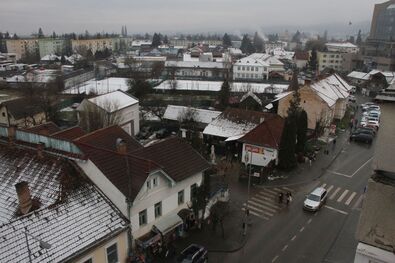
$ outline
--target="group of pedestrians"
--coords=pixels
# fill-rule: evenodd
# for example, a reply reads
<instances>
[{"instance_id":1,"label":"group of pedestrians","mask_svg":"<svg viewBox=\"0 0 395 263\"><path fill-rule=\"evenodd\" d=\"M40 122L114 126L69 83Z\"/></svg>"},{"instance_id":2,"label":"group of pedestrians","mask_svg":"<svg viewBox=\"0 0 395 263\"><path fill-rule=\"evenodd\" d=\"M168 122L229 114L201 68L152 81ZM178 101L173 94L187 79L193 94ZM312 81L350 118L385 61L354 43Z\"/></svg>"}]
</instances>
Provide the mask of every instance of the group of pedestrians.
<instances>
[{"instance_id":1,"label":"group of pedestrians","mask_svg":"<svg viewBox=\"0 0 395 263\"><path fill-rule=\"evenodd\" d=\"M292 196L291 192L288 192L284 194L285 193L281 192L279 194L279 203L282 204L284 200L284 196L285 197L286 205L288 206L291 201L292 203Z\"/></svg>"}]
</instances>

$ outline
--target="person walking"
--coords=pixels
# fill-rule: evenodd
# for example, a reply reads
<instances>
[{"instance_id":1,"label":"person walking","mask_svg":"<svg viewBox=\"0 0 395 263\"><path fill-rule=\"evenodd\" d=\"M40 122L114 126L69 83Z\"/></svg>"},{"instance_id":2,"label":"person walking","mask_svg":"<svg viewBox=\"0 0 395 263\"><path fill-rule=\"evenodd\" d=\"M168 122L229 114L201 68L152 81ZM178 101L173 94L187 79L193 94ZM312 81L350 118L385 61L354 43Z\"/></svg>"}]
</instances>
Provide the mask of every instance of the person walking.
<instances>
[{"instance_id":1,"label":"person walking","mask_svg":"<svg viewBox=\"0 0 395 263\"><path fill-rule=\"evenodd\" d=\"M292 200L292 194L289 192L287 192L287 198L286 203L288 207L289 204Z\"/></svg>"},{"instance_id":2,"label":"person walking","mask_svg":"<svg viewBox=\"0 0 395 263\"><path fill-rule=\"evenodd\" d=\"M283 202L283 193L281 193L283 192L279 193L279 203L282 204Z\"/></svg>"}]
</instances>

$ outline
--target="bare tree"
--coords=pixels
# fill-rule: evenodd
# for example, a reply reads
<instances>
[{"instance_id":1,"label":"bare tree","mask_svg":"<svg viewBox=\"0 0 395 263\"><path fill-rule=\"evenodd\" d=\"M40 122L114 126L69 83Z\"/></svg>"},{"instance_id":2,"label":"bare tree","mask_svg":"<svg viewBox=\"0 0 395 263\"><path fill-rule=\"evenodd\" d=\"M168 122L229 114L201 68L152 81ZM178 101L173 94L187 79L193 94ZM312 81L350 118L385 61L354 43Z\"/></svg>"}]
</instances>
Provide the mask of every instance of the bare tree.
<instances>
[{"instance_id":1,"label":"bare tree","mask_svg":"<svg viewBox=\"0 0 395 263\"><path fill-rule=\"evenodd\" d=\"M119 107L119 103L106 100L99 105L97 105L87 100L83 101L83 107L79 114L79 125L84 129L89 132L106 127L119 124L123 120L121 115L119 110L118 112Z\"/></svg>"}]
</instances>

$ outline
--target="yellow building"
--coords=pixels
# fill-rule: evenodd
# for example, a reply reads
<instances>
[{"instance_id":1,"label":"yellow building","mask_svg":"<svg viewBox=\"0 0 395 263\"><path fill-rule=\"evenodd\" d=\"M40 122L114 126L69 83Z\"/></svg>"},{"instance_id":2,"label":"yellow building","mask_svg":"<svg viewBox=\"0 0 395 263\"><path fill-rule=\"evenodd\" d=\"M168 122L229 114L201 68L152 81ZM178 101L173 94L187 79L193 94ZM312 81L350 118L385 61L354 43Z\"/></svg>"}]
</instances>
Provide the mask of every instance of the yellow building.
<instances>
[{"instance_id":1,"label":"yellow building","mask_svg":"<svg viewBox=\"0 0 395 263\"><path fill-rule=\"evenodd\" d=\"M327 68L333 69L337 71L342 71L343 69L343 54L338 52L331 52L327 51L329 52L317 52L318 69L319 71L320 72Z\"/></svg>"},{"instance_id":2,"label":"yellow building","mask_svg":"<svg viewBox=\"0 0 395 263\"><path fill-rule=\"evenodd\" d=\"M38 39L9 39L7 40L6 41L7 49L8 53L15 53L16 55L16 59L19 60L25 57L28 53L33 54L38 54L39 50L39 48Z\"/></svg>"},{"instance_id":3,"label":"yellow building","mask_svg":"<svg viewBox=\"0 0 395 263\"><path fill-rule=\"evenodd\" d=\"M324 127L328 127L334 119L343 119L347 106L347 98L351 89L350 85L338 75L334 74L326 78L314 83L306 85L299 89L300 97L300 106L306 111L308 118L308 129L315 129L318 122ZM278 108L277 113L282 117L287 117L287 111L294 92L289 91L278 96Z\"/></svg>"}]
</instances>

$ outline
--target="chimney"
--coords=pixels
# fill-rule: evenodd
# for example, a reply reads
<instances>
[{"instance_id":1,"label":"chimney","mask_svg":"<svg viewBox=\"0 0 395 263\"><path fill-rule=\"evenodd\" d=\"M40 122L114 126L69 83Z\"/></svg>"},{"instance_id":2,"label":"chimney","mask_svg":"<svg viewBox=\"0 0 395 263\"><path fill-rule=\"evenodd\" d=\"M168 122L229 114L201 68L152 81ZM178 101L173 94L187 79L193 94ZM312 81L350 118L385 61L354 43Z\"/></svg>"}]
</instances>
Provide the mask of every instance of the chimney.
<instances>
[{"instance_id":1,"label":"chimney","mask_svg":"<svg viewBox=\"0 0 395 263\"><path fill-rule=\"evenodd\" d=\"M27 214L30 210L32 207L32 201L29 186L27 182L23 181L21 182L16 184L15 186L19 202L19 209L22 214L23 215Z\"/></svg>"},{"instance_id":2,"label":"chimney","mask_svg":"<svg viewBox=\"0 0 395 263\"><path fill-rule=\"evenodd\" d=\"M263 123L265 119L264 117L260 117L260 123Z\"/></svg>"},{"instance_id":3,"label":"chimney","mask_svg":"<svg viewBox=\"0 0 395 263\"><path fill-rule=\"evenodd\" d=\"M44 153L45 143L41 142L37 145L37 155L39 159L43 159L44 157Z\"/></svg>"},{"instance_id":4,"label":"chimney","mask_svg":"<svg viewBox=\"0 0 395 263\"><path fill-rule=\"evenodd\" d=\"M127 154L127 146L126 142L123 140L124 139L118 138L116 142L117 153L118 152L120 154Z\"/></svg>"},{"instance_id":5,"label":"chimney","mask_svg":"<svg viewBox=\"0 0 395 263\"><path fill-rule=\"evenodd\" d=\"M7 126L8 134L9 143L12 144L14 143L16 135L16 126L14 125L10 125L8 128Z\"/></svg>"}]
</instances>

